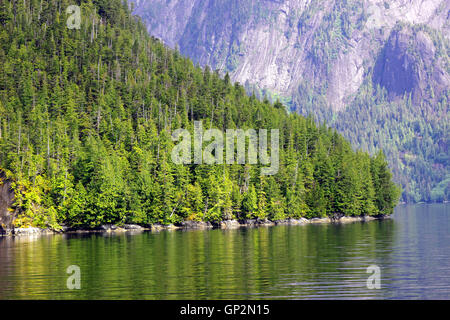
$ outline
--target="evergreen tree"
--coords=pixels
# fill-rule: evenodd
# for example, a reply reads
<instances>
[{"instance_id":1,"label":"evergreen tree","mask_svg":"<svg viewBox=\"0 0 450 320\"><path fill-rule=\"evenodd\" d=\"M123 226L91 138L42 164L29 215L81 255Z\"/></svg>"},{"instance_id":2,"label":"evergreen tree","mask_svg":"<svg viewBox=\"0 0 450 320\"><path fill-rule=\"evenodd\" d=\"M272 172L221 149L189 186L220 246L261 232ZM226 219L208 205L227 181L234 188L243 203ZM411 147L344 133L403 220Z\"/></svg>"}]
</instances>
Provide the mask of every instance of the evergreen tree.
<instances>
[{"instance_id":1,"label":"evergreen tree","mask_svg":"<svg viewBox=\"0 0 450 320\"><path fill-rule=\"evenodd\" d=\"M286 218L389 214L393 212L399 194L383 154L371 158L366 152L354 152L347 141L325 125L317 126L313 118L287 113L278 102L273 105L266 99L262 101L246 94L243 86L206 68L201 68L148 35L145 27L120 0L97 1L89 0L79 1L82 13L81 29L67 29L65 12L58 10L72 4L69 0L51 1L0 1L0 66L0 168L13 183L19 215L15 222L15 226L34 226L58 229L62 226L95 227L105 223L124 224L180 223L184 220L217 221L229 219L261 219L282 220ZM172 162L171 153L174 146L171 136L175 129L185 128L194 136L194 121L202 120L205 129L280 129L279 170L275 176L260 176L260 165L198 164L179 165Z\"/></svg>"}]
</instances>

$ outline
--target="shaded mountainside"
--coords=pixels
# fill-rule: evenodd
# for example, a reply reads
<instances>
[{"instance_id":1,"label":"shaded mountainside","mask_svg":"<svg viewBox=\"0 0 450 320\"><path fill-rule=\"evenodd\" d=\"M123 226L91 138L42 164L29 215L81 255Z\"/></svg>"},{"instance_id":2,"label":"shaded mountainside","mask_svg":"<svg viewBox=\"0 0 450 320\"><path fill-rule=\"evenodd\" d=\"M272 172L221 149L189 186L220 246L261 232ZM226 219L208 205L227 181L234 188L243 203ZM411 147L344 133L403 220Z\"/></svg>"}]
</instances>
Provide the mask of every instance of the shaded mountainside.
<instances>
[{"instance_id":1,"label":"shaded mountainside","mask_svg":"<svg viewBox=\"0 0 450 320\"><path fill-rule=\"evenodd\" d=\"M209 65L214 69L230 73L231 79L244 84L247 90L261 97L265 95L280 100L296 111L305 115L312 113L319 122L326 121L335 127L358 148L364 148L371 152L381 146L386 153L395 177L404 186L403 200L408 201L441 201L450 199L450 177L448 153L448 115L450 79L449 43L450 27L450 2L443 0L396 0L392 1L368 0L323 1L309 0L231 0L227 1L203 0L134 0L134 12L143 18L149 32L202 65ZM361 104L361 98L375 97L382 94L382 102ZM379 113L379 104L386 104L385 113L380 118L373 115ZM401 112L406 120L415 115L415 121L391 119ZM376 133L365 142L360 140L367 135L367 129ZM387 123L400 127L386 127ZM364 129L358 129L364 122Z\"/></svg>"},{"instance_id":2,"label":"shaded mountainside","mask_svg":"<svg viewBox=\"0 0 450 320\"><path fill-rule=\"evenodd\" d=\"M445 48L436 47L433 41L433 35L428 29L412 28L399 26L392 31L388 40L379 55L374 68L373 77L374 83L387 89L390 101L405 94L411 95L412 103L416 105L425 100L435 105L439 102L439 98L449 89L450 80L450 76L447 71L449 62L447 54L443 51Z\"/></svg>"},{"instance_id":3,"label":"shaded mountainside","mask_svg":"<svg viewBox=\"0 0 450 320\"><path fill-rule=\"evenodd\" d=\"M94 228L104 224L180 224L186 221L216 222L233 219L279 220L304 217L374 216L393 213L399 194L382 151L371 157L368 153L353 151L349 142L331 128L317 125L313 119L285 112L282 105L246 95L244 87L206 68L197 67L188 59L149 36L143 23L131 13L126 2L115 0L84 0L79 2L82 12L80 29L68 29L66 9L73 2L68 0L13 0L0 2L0 66L0 154L1 218L13 219L16 227L30 226L59 229L65 226ZM177 165L170 159L174 143L172 135L175 129L186 128L193 134L195 120L202 120L205 129L280 129L279 169L277 175L261 176L262 165L195 164ZM9 210L13 199L16 216Z\"/></svg>"}]
</instances>

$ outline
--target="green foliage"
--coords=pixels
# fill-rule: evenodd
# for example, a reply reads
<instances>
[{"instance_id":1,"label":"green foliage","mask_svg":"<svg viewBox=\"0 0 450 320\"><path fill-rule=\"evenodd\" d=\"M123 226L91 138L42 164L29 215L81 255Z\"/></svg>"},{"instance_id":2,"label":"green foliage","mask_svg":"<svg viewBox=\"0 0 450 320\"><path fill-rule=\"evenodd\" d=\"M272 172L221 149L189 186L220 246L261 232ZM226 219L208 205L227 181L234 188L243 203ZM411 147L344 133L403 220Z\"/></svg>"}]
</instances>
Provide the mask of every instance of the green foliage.
<instances>
[{"instance_id":1,"label":"green foliage","mask_svg":"<svg viewBox=\"0 0 450 320\"><path fill-rule=\"evenodd\" d=\"M273 104L246 95L242 85L231 84L228 77L221 79L218 73L194 66L192 62L148 35L144 26L121 1L81 1L82 17L81 29L67 30L64 9L71 4L68 0L56 1L3 1L0 19L0 63L3 69L0 78L0 164L13 180L20 214L16 222L18 226L30 225L58 229L61 225L95 227L104 223L125 224L179 223L184 220L213 221L237 218L279 219L317 216L390 214L396 202L396 192L384 159L381 155L372 159L364 152L353 152L348 142L326 126L317 126L313 119L285 112L278 103ZM221 129L232 128L280 128L280 167L277 175L266 177L260 176L260 166L222 165L175 165L171 160L172 141L170 134L181 126L193 132L194 120L202 120L207 126Z\"/></svg>"},{"instance_id":2,"label":"green foliage","mask_svg":"<svg viewBox=\"0 0 450 320\"><path fill-rule=\"evenodd\" d=\"M390 102L385 88L374 87L370 81L362 86L354 100L345 111L334 114L318 95L310 92L309 98L297 100L297 104L301 103L302 107L296 109L302 114L314 113L318 121L326 121L351 142L355 148L367 151L371 154L376 154L378 149L383 149L394 176L394 180L402 185L403 191L401 199L405 202L449 201L448 193L441 191L449 172L448 143L449 139L448 126L450 122L448 110L448 93L444 93L435 103L425 100L418 105L412 104L409 96Z\"/></svg>"}]
</instances>

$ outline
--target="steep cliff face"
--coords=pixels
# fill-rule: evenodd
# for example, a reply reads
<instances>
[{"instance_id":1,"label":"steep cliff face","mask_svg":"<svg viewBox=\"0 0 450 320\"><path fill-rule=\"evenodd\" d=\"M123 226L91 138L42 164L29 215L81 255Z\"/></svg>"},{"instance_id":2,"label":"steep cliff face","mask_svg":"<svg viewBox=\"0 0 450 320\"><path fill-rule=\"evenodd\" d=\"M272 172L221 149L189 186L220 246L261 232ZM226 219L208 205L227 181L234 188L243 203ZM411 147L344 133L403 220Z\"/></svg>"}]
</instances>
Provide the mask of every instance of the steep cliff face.
<instances>
[{"instance_id":1,"label":"steep cliff face","mask_svg":"<svg viewBox=\"0 0 450 320\"><path fill-rule=\"evenodd\" d=\"M162 39L171 47L179 46L181 52L189 56L202 65L209 65L224 72L229 72L233 80L287 97L295 95L300 87L306 86L325 94L328 105L335 110L342 110L360 87L366 77L374 67L380 54L386 57L393 53L393 63L407 54L407 46L398 45L390 50L389 43L400 37L412 37L405 32L392 34L394 27L400 22L408 24L423 24L433 29L439 30L448 38L450 33L449 20L450 1L442 0L397 0L391 1L369 0L326 1L304 0L232 0L226 1L204 0L141 0L136 2L135 12L143 17L151 34ZM405 88L395 87L384 73L380 84L387 85L389 91L402 94L401 90L423 85L422 81L405 84ZM441 68L440 84L448 86L448 70ZM422 34L414 41L427 45L426 35ZM390 73L382 67L377 66L380 71Z\"/></svg>"},{"instance_id":2,"label":"steep cliff face","mask_svg":"<svg viewBox=\"0 0 450 320\"><path fill-rule=\"evenodd\" d=\"M404 95L404 94L411 95L414 103L418 104L425 99L430 99L436 102L436 98L441 96L443 92L449 88L450 81L450 77L445 68L445 62L442 56L437 54L437 49L429 35L423 31L413 32L408 28L402 28L392 32L375 65L374 82L387 89L391 99Z\"/></svg>"}]
</instances>

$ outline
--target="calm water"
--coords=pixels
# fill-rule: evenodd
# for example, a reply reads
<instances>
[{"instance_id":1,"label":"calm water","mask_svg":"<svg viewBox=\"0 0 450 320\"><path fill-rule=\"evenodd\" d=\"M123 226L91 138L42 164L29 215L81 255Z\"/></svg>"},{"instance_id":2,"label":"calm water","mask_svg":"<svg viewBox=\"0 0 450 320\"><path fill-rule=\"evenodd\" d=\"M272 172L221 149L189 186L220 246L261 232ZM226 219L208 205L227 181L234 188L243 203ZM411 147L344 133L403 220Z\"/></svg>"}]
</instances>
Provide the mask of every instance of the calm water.
<instances>
[{"instance_id":1,"label":"calm water","mask_svg":"<svg viewBox=\"0 0 450 320\"><path fill-rule=\"evenodd\" d=\"M282 226L254 229L196 231L109 235L64 235L29 238L0 238L0 299L303 299L307 298L334 299L369 299L373 298L426 299L450 299L450 204L399 206L392 220L336 225ZM66 268L70 265L78 265L81 269L81 290L68 290ZM366 282L369 274L365 272L370 264L381 267L381 289L367 289Z\"/></svg>"}]
</instances>

